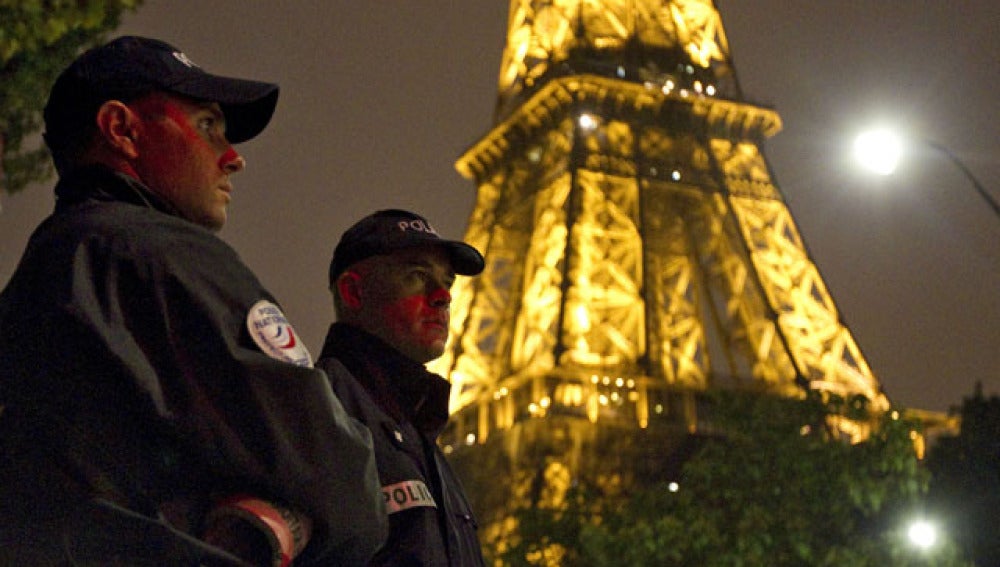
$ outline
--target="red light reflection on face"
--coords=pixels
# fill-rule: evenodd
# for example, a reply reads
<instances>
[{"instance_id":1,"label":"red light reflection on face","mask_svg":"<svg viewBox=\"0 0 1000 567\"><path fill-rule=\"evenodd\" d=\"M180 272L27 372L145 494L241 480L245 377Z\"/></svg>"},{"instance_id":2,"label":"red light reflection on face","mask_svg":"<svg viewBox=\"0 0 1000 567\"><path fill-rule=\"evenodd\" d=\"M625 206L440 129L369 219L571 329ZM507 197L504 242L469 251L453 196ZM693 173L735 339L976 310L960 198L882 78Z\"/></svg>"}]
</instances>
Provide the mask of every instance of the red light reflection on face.
<instances>
[{"instance_id":1,"label":"red light reflection on face","mask_svg":"<svg viewBox=\"0 0 1000 567\"><path fill-rule=\"evenodd\" d=\"M443 353L448 336L449 315L446 303L434 300L434 296L439 294L418 294L400 298L383 304L380 310L383 325L389 333L398 349L421 362L432 360Z\"/></svg>"},{"instance_id":2,"label":"red light reflection on face","mask_svg":"<svg viewBox=\"0 0 1000 567\"><path fill-rule=\"evenodd\" d=\"M373 257L364 271L363 282L362 304L356 319L365 328L410 358L422 364L442 356L449 335L450 309L451 298L449 289L455 279L447 253L436 245L403 249L391 254Z\"/></svg>"},{"instance_id":3,"label":"red light reflection on face","mask_svg":"<svg viewBox=\"0 0 1000 567\"><path fill-rule=\"evenodd\" d=\"M225 224L232 191L230 176L242 170L242 160L225 138L225 122L219 106L214 103L205 103L159 93L155 93L130 104L141 118L141 135L137 140L138 156L130 165L137 178L153 192L172 204L182 217L211 230L217 230Z\"/></svg>"},{"instance_id":4,"label":"red light reflection on face","mask_svg":"<svg viewBox=\"0 0 1000 567\"><path fill-rule=\"evenodd\" d=\"M220 169L225 170L228 164L240 159L240 155L236 152L234 148L230 146L220 157L218 161L218 165Z\"/></svg>"}]
</instances>

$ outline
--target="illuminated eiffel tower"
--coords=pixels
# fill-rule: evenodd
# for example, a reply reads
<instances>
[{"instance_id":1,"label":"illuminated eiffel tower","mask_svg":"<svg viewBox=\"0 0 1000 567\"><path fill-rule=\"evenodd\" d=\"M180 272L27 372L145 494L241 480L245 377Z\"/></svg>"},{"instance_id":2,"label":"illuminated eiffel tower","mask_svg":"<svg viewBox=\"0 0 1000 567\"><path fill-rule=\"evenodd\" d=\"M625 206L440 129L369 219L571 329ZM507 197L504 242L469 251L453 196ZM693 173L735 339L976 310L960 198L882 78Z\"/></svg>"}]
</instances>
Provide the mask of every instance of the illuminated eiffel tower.
<instances>
[{"instance_id":1,"label":"illuminated eiffel tower","mask_svg":"<svg viewBox=\"0 0 1000 567\"><path fill-rule=\"evenodd\" d=\"M719 12L710 0L511 0L494 127L459 159L457 169L479 187L465 239L486 253L487 269L480 278L460 280L454 291L451 344L434 369L453 380L453 425L445 439L454 459L475 484L491 484L490 510L523 498L545 498L546 486L582 473L608 486L662 474L662 456L680 448L677 434L699 430L698 393L713 388L747 388L794 396L811 389L852 399L862 395L873 410L890 407L808 254L760 147L782 127L776 111L743 100ZM868 433L863 424L841 423L842 432L860 439Z\"/></svg>"}]
</instances>

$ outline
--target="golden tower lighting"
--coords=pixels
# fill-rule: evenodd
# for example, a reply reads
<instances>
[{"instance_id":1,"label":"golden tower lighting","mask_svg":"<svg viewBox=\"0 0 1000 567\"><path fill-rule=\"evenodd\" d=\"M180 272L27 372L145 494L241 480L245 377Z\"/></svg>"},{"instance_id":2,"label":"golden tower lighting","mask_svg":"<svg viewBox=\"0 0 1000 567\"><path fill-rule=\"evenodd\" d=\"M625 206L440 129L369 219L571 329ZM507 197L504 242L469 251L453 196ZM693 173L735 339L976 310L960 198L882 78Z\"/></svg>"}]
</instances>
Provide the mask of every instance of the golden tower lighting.
<instances>
[{"instance_id":1,"label":"golden tower lighting","mask_svg":"<svg viewBox=\"0 0 1000 567\"><path fill-rule=\"evenodd\" d=\"M749 388L793 396L811 389L856 400L861 395L874 411L890 406L810 258L760 147L782 127L776 111L743 100L718 9L709 0L511 0L493 128L458 159L457 169L478 187L465 239L486 253L487 269L480 277L459 282L454 291L451 343L433 368L453 381L453 427L445 439L456 456L494 451L516 470L533 467L550 483L608 458L621 468L623 462L608 455L625 438L662 443L650 430L698 430L697 393L712 388ZM515 479L496 489L524 497L525 483ZM868 432L862 424L841 423L844 433L860 439Z\"/></svg>"}]
</instances>

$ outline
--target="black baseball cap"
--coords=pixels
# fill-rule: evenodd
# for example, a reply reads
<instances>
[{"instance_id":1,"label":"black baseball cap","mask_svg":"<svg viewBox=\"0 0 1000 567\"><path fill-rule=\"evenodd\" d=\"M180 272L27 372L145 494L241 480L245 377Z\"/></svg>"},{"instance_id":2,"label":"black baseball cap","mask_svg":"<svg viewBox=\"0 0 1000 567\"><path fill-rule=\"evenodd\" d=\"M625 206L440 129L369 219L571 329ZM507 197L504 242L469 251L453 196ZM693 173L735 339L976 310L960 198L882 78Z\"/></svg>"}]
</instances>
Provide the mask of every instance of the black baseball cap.
<instances>
[{"instance_id":1,"label":"black baseball cap","mask_svg":"<svg viewBox=\"0 0 1000 567\"><path fill-rule=\"evenodd\" d=\"M136 36L122 36L108 43L91 49L81 55L60 74L53 86L44 113L46 141L51 148L74 136L81 126L92 123L98 108L108 100L128 101L152 92L161 91L185 96L193 99L219 103L227 124L226 136L230 143L235 144L251 139L264 129L273 115L279 92L278 84L221 76L208 73L194 63L178 48L159 40Z\"/></svg>"},{"instance_id":2,"label":"black baseball cap","mask_svg":"<svg viewBox=\"0 0 1000 567\"><path fill-rule=\"evenodd\" d=\"M429 244L442 246L448 253L455 274L471 276L477 275L482 272L485 266L484 258L476 248L464 242L442 239L428 221L424 217L408 211L396 209L378 211L362 219L345 231L335 249L329 271L329 282L332 287L341 273L355 263L372 256L388 254L402 249Z\"/></svg>"}]
</instances>

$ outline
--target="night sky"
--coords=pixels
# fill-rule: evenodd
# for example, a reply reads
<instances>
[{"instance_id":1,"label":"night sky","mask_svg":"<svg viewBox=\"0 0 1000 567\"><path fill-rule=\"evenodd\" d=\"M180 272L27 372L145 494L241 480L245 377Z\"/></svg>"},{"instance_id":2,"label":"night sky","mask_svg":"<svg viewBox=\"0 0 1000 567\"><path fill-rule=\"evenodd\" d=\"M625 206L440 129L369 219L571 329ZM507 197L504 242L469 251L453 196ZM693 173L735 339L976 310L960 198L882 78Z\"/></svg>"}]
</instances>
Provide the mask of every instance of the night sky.
<instances>
[{"instance_id":1,"label":"night sky","mask_svg":"<svg viewBox=\"0 0 1000 567\"><path fill-rule=\"evenodd\" d=\"M785 128L764 146L777 183L843 317L891 400L898 405L943 411L958 403L981 380L987 394L1000 394L1000 222L958 169L940 154L927 150L912 154L892 178L872 178L861 173L846 159L851 135L876 121L897 126L913 137L936 140L957 155L994 196L1000 200L1000 2L954 0L718 0L744 97L779 111ZM473 205L474 184L454 171L455 158L490 129L508 8L505 0L408 1L404 0L274 2L270 0L147 1L136 14L128 16L120 32L158 37L181 47L191 59L213 72L280 82L283 92L272 125L260 137L238 148L248 160L248 169L236 177L229 223L221 233L281 302L294 325L316 355L334 313L326 287L326 272L333 246L350 223L379 208L408 208L426 215L444 236L461 237ZM2 199L0 218L0 285L8 280L32 230L52 208L51 182Z\"/></svg>"}]
</instances>

